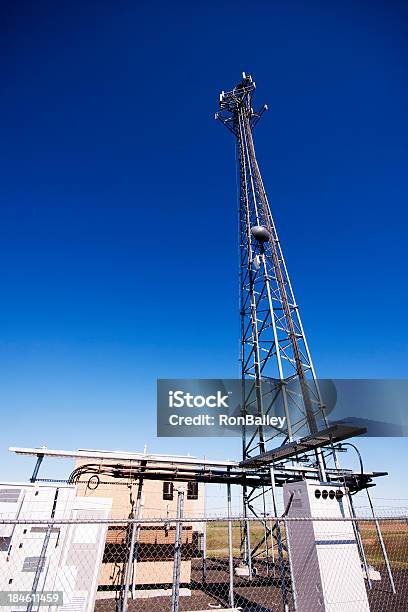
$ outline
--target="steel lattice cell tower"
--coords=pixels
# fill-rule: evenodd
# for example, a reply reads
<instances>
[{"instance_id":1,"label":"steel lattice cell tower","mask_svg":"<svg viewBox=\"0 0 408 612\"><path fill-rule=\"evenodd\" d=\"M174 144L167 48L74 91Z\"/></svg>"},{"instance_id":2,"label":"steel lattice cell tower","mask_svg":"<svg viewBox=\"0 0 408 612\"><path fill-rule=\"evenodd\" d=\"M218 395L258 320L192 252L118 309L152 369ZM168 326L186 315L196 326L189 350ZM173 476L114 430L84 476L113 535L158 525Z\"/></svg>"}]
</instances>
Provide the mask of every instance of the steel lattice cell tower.
<instances>
[{"instance_id":1,"label":"steel lattice cell tower","mask_svg":"<svg viewBox=\"0 0 408 612\"><path fill-rule=\"evenodd\" d=\"M257 428L242 428L242 459L240 466L263 474L263 482L247 484L245 478L242 485L244 518L251 512L265 525L263 539L252 547L248 521L244 521L242 543L243 560L248 570L248 576L252 577L252 559L264 553L267 563L275 541L278 549L278 564L284 609L289 610L290 591L293 595L294 576L287 578L284 551L289 555L288 529L283 534L279 521L268 526L265 498L268 489L271 493L273 517L277 517L276 488L278 481L275 474L281 469L285 474L279 483L283 488L285 507L284 516L300 507L312 508L310 491L330 483L332 498L338 501L329 509L319 505L319 511L327 512L336 509L341 516L355 516L351 495L352 489L359 490L372 486L370 476L361 470L360 481L353 484L351 475L340 468L336 453L344 449L337 442L362 433L367 429L338 424L328 425L326 412L291 283L255 153L253 131L267 107L255 112L251 106L256 83L244 73L242 80L233 90L220 94L220 110L215 116L235 135L239 173L240 304L241 332L242 415L259 415ZM356 531L352 539L354 560L368 565ZM284 430L271 427L263 418L279 413L286 417ZM295 576L301 590L305 587L303 560ZM254 501L260 498L263 502L263 513L254 507ZM310 548L317 553L319 544L315 536ZM348 587L346 579L340 586L346 592ZM334 468L327 465L330 458L336 463ZM342 505L343 495L348 500L347 507ZM363 579L360 587L365 596ZM319 490L312 500L320 498ZM324 576L319 574L318 579L324 582Z\"/></svg>"},{"instance_id":2,"label":"steel lattice cell tower","mask_svg":"<svg viewBox=\"0 0 408 612\"><path fill-rule=\"evenodd\" d=\"M256 415L268 415L279 400L283 406L287 425L285 432L286 440L290 442L297 436L316 433L325 419L323 405L312 360L275 226L256 157L253 136L253 131L267 106L255 113L252 107L252 100L255 84L251 77L244 74L242 80L231 92L222 92L220 96L220 112L215 116L235 135L240 178L239 211L240 243L240 294L242 378L253 380L253 390L245 390L242 409L246 410L249 402L256 403ZM267 434L261 425L251 436L243 429L243 460L266 452L274 437L283 433L278 431ZM263 384L274 382L276 393L263 391ZM324 471L323 461L317 452L320 469Z\"/></svg>"}]
</instances>

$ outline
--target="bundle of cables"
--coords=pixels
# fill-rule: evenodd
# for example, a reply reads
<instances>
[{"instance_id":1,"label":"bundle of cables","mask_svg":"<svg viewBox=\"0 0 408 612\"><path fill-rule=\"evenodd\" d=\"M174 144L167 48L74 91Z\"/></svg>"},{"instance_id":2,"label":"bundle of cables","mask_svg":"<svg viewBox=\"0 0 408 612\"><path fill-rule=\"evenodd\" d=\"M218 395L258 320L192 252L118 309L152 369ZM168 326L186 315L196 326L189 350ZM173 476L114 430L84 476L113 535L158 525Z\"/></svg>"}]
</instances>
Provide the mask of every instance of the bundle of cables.
<instances>
[{"instance_id":1,"label":"bundle of cables","mask_svg":"<svg viewBox=\"0 0 408 612\"><path fill-rule=\"evenodd\" d=\"M77 484L83 476L89 476L87 483L87 487L92 490L96 489L101 483L101 477L105 476L110 477L131 480L137 478L135 467L122 464L107 465L93 464L84 464L73 470L68 479L68 484Z\"/></svg>"}]
</instances>

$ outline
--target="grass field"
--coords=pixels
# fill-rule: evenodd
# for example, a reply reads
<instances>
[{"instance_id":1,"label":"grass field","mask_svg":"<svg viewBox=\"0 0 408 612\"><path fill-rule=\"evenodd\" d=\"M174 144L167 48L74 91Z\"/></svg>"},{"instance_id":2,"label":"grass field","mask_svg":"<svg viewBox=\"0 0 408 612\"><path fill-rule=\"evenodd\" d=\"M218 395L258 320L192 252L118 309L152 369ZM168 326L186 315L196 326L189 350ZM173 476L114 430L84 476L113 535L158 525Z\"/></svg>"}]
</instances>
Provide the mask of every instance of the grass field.
<instances>
[{"instance_id":1,"label":"grass field","mask_svg":"<svg viewBox=\"0 0 408 612\"><path fill-rule=\"evenodd\" d=\"M387 552L392 568L408 569L408 522L402 521L380 521L380 527ZM228 524L224 522L210 522L207 526L207 557L212 558L226 558L228 554ZM363 543L368 562L377 568L385 565L374 521L360 521L359 526ZM252 548L264 538L264 527L261 523L250 521L250 536ZM242 534L241 523L237 521L233 523L233 558L239 558ZM285 536L282 524L282 536Z\"/></svg>"},{"instance_id":2,"label":"grass field","mask_svg":"<svg viewBox=\"0 0 408 612\"><path fill-rule=\"evenodd\" d=\"M408 569L408 523L402 521L390 522L384 521L380 523L381 531L391 566L396 569ZM368 562L376 567L380 567L384 565L384 560L381 549L375 526L373 523L361 522L360 529L364 547L367 556Z\"/></svg>"}]
</instances>

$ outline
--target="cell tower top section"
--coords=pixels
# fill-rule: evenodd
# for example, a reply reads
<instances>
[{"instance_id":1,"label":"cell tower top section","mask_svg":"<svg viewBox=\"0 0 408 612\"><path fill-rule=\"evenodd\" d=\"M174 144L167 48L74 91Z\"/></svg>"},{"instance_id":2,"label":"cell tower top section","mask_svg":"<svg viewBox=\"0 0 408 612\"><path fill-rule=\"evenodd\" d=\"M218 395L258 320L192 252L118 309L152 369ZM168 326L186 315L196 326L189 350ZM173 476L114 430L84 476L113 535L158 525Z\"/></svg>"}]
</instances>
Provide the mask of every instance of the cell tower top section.
<instances>
[{"instance_id":1,"label":"cell tower top section","mask_svg":"<svg viewBox=\"0 0 408 612\"><path fill-rule=\"evenodd\" d=\"M220 95L220 112L215 114L215 118L220 120L230 131L236 135L236 120L239 109L244 108L250 120L250 127L253 128L259 120L261 116L267 109L267 105L264 105L258 112L254 112L252 105L252 96L255 89L256 85L251 76L247 75L243 71L242 75L243 77L241 82L229 92L222 91Z\"/></svg>"},{"instance_id":2,"label":"cell tower top section","mask_svg":"<svg viewBox=\"0 0 408 612\"><path fill-rule=\"evenodd\" d=\"M220 106L221 110L228 110L232 112L240 105L249 100L250 101L251 96L256 87L255 83L250 75L243 74L243 79L231 92L221 92L220 97Z\"/></svg>"}]
</instances>

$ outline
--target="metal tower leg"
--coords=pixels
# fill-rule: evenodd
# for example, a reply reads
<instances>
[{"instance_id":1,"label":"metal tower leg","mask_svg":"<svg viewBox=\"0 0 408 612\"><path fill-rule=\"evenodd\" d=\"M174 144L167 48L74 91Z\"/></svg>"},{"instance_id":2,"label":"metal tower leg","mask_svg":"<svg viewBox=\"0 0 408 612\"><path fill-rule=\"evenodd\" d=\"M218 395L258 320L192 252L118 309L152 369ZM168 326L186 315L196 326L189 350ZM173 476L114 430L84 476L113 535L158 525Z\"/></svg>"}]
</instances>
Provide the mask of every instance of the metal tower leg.
<instances>
[{"instance_id":1,"label":"metal tower leg","mask_svg":"<svg viewBox=\"0 0 408 612\"><path fill-rule=\"evenodd\" d=\"M243 560L245 565L247 565L249 574L249 579L252 580L252 561L251 548L250 527L248 519L248 503L247 488L244 484L243 489L243 529L244 533L243 540Z\"/></svg>"},{"instance_id":2,"label":"metal tower leg","mask_svg":"<svg viewBox=\"0 0 408 612\"><path fill-rule=\"evenodd\" d=\"M279 568L281 585L280 586L282 594L283 607L285 611L288 609L288 597L286 581L286 575L284 562L282 537L280 524L277 520L275 524L277 546L278 550ZM278 515L276 499L276 486L273 466L271 464L270 468L271 490L273 514L276 518Z\"/></svg>"},{"instance_id":3,"label":"metal tower leg","mask_svg":"<svg viewBox=\"0 0 408 612\"><path fill-rule=\"evenodd\" d=\"M362 540L359 526L357 522L353 521L353 528L360 555L360 558L363 564L367 579L367 584L371 590L372 586L368 568L368 565ZM356 519L356 515L352 498L350 494L348 494L349 503L352 517Z\"/></svg>"},{"instance_id":4,"label":"metal tower leg","mask_svg":"<svg viewBox=\"0 0 408 612\"><path fill-rule=\"evenodd\" d=\"M290 574L291 584L292 589L293 607L294 612L297 612L298 608L297 603L297 596L295 583L292 563L291 552L291 548L289 539L288 534L288 528L287 521L288 520L284 519L284 524L286 536L286 542L288 558L288 562ZM290 608L286 602L285 610Z\"/></svg>"},{"instance_id":5,"label":"metal tower leg","mask_svg":"<svg viewBox=\"0 0 408 612\"><path fill-rule=\"evenodd\" d=\"M392 572L388 556L382 535L382 534L378 520L375 514L370 494L367 488L366 491L373 518L374 518L375 522L376 529L382 552L386 566L389 580L393 593L396 594L396 590Z\"/></svg>"}]
</instances>

